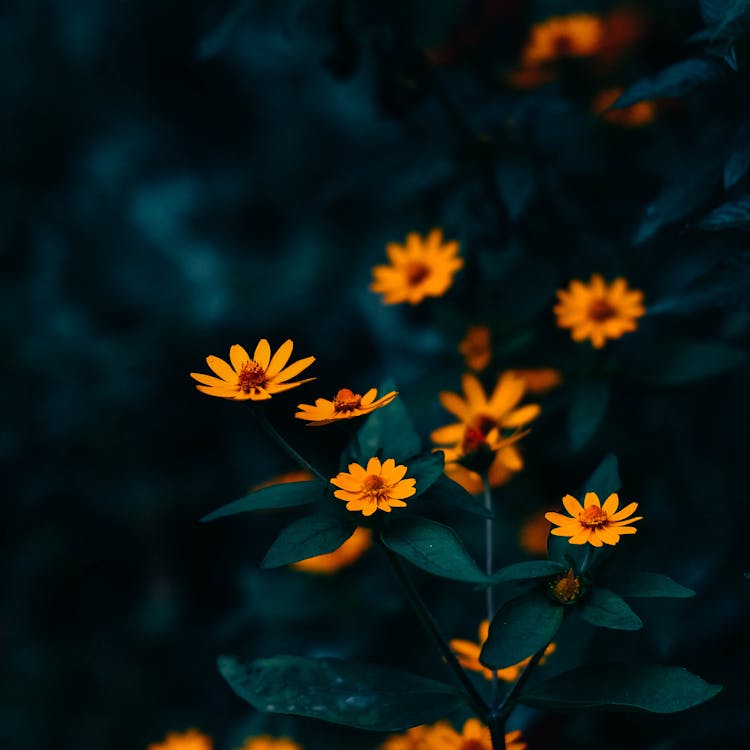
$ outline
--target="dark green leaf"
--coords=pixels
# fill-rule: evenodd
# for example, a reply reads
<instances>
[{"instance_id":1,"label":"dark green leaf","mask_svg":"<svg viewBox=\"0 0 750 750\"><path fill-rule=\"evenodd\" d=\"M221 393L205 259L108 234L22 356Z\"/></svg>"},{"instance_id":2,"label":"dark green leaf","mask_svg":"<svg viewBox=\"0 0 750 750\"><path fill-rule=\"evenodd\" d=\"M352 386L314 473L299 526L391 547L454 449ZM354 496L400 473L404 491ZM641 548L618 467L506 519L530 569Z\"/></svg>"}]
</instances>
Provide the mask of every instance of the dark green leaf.
<instances>
[{"instance_id":1,"label":"dark green leaf","mask_svg":"<svg viewBox=\"0 0 750 750\"><path fill-rule=\"evenodd\" d=\"M499 669L514 665L546 646L553 639L563 620L564 607L555 603L543 593L538 591L530 591L505 603L497 612L491 622L488 637L480 654L480 663L492 669Z\"/></svg>"},{"instance_id":2,"label":"dark green leaf","mask_svg":"<svg viewBox=\"0 0 750 750\"><path fill-rule=\"evenodd\" d=\"M721 686L709 684L699 677L682 668L634 663L607 663L583 667L564 673L542 683L521 695L520 702L531 707L559 710L617 709L658 713L673 713L688 709L710 699L720 692Z\"/></svg>"},{"instance_id":3,"label":"dark green leaf","mask_svg":"<svg viewBox=\"0 0 750 750\"><path fill-rule=\"evenodd\" d=\"M430 502L443 503L486 518L494 517L492 510L486 509L481 501L466 490L459 484L443 474L428 490L423 500Z\"/></svg>"},{"instance_id":4,"label":"dark green leaf","mask_svg":"<svg viewBox=\"0 0 750 750\"><path fill-rule=\"evenodd\" d=\"M448 685L397 670L331 658L316 659L293 656L280 656L243 663L230 655L218 659L219 671L235 692L259 711L310 717L337 724L361 729L383 731L401 731L413 726L442 719L463 703L461 694Z\"/></svg>"},{"instance_id":5,"label":"dark green leaf","mask_svg":"<svg viewBox=\"0 0 750 750\"><path fill-rule=\"evenodd\" d=\"M386 525L381 532L382 539L387 547L416 566L426 571L445 578L475 583L487 583L491 579L482 572L466 550L458 535L452 528L425 518L412 517L398 519Z\"/></svg>"},{"instance_id":6,"label":"dark green leaf","mask_svg":"<svg viewBox=\"0 0 750 750\"><path fill-rule=\"evenodd\" d=\"M500 192L511 219L516 220L523 212L533 194L535 185L534 173L530 163L525 160L517 159L503 162L498 166L497 175Z\"/></svg>"},{"instance_id":7,"label":"dark green leaf","mask_svg":"<svg viewBox=\"0 0 750 750\"><path fill-rule=\"evenodd\" d=\"M731 189L745 174L750 166L750 117L748 117L740 127L735 139L733 150L724 167L724 186L726 190Z\"/></svg>"},{"instance_id":8,"label":"dark green leaf","mask_svg":"<svg viewBox=\"0 0 750 750\"><path fill-rule=\"evenodd\" d=\"M696 226L701 229L715 231L738 228L745 229L750 229L750 196L746 195L737 200L722 204L696 223Z\"/></svg>"},{"instance_id":9,"label":"dark green leaf","mask_svg":"<svg viewBox=\"0 0 750 750\"><path fill-rule=\"evenodd\" d=\"M416 497L420 496L426 491L443 475L444 467L444 455L442 451L421 454L409 460L406 477L415 478Z\"/></svg>"},{"instance_id":10,"label":"dark green leaf","mask_svg":"<svg viewBox=\"0 0 750 750\"><path fill-rule=\"evenodd\" d=\"M691 589L681 585L666 575L646 572L631 573L627 578L613 580L610 584L619 595L627 597L643 597L685 598L694 596L695 592Z\"/></svg>"},{"instance_id":11,"label":"dark green leaf","mask_svg":"<svg viewBox=\"0 0 750 750\"><path fill-rule=\"evenodd\" d=\"M702 380L722 374L734 368L744 365L748 362L747 352L722 343L683 340L666 343L657 349L638 359L634 365L638 369L632 374L644 382L671 385L680 385Z\"/></svg>"},{"instance_id":12,"label":"dark green leaf","mask_svg":"<svg viewBox=\"0 0 750 750\"><path fill-rule=\"evenodd\" d=\"M197 52L197 57L202 60L208 59L220 53L245 15L249 10L256 0L239 0L228 12L216 28L200 40Z\"/></svg>"},{"instance_id":13,"label":"dark green leaf","mask_svg":"<svg viewBox=\"0 0 750 750\"><path fill-rule=\"evenodd\" d=\"M598 497L603 500L610 494L619 490L622 485L618 470L618 462L617 457L611 453L606 456L584 483L579 492L579 500L589 491L597 493Z\"/></svg>"},{"instance_id":14,"label":"dark green leaf","mask_svg":"<svg viewBox=\"0 0 750 750\"><path fill-rule=\"evenodd\" d=\"M562 573L567 571L568 567L562 563L551 561L540 560L538 561L529 561L512 564L502 568L492 575L493 583L501 583L528 580L546 577Z\"/></svg>"},{"instance_id":15,"label":"dark green leaf","mask_svg":"<svg viewBox=\"0 0 750 750\"><path fill-rule=\"evenodd\" d=\"M251 511L268 510L300 506L313 503L321 499L325 488L322 483L316 480L280 484L266 487L230 503L203 517L200 521L207 522L223 517Z\"/></svg>"},{"instance_id":16,"label":"dark green leaf","mask_svg":"<svg viewBox=\"0 0 750 750\"><path fill-rule=\"evenodd\" d=\"M584 601L577 607L577 611L581 618L596 626L622 630L636 630L642 628L642 622L623 599L606 589L595 588L589 592Z\"/></svg>"},{"instance_id":17,"label":"dark green leaf","mask_svg":"<svg viewBox=\"0 0 750 750\"><path fill-rule=\"evenodd\" d=\"M722 66L713 60L693 58L685 60L668 67L652 77L641 80L627 89L613 105L614 109L628 107L644 100L670 97L678 97L683 96L702 83L716 80L722 74Z\"/></svg>"},{"instance_id":18,"label":"dark green leaf","mask_svg":"<svg viewBox=\"0 0 750 750\"><path fill-rule=\"evenodd\" d=\"M605 416L610 396L610 387L606 381L589 381L580 383L573 391L570 402L570 409L568 415L568 433L573 451L580 451L595 434Z\"/></svg>"},{"instance_id":19,"label":"dark green leaf","mask_svg":"<svg viewBox=\"0 0 750 750\"><path fill-rule=\"evenodd\" d=\"M300 519L283 529L261 562L263 568L272 568L290 564L311 557L332 552L351 536L355 528L349 520L328 514L319 514Z\"/></svg>"},{"instance_id":20,"label":"dark green leaf","mask_svg":"<svg viewBox=\"0 0 750 750\"><path fill-rule=\"evenodd\" d=\"M708 26L711 37L718 37L728 33L737 33L737 23L750 7L748 0L700 0L700 7L701 15Z\"/></svg>"}]
</instances>

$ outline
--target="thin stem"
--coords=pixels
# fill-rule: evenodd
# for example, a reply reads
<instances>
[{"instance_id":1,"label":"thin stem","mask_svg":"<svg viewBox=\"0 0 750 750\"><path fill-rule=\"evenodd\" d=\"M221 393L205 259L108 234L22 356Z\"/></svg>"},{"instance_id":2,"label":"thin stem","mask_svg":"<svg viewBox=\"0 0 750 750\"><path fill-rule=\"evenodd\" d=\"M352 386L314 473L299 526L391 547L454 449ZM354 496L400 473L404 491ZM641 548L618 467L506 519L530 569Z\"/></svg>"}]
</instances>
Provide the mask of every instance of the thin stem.
<instances>
[{"instance_id":1,"label":"thin stem","mask_svg":"<svg viewBox=\"0 0 750 750\"><path fill-rule=\"evenodd\" d=\"M544 655L548 644L544 644L532 657L511 689L505 697L496 712L497 717L504 722L512 711L515 705L515 699L529 678L533 670Z\"/></svg>"},{"instance_id":2,"label":"thin stem","mask_svg":"<svg viewBox=\"0 0 750 750\"><path fill-rule=\"evenodd\" d=\"M494 520L492 516L485 519L485 571L487 576L491 576L493 572L494 525ZM484 472L482 476L483 484L483 492L484 506L487 511L492 512L493 508L492 501L491 489L487 472ZM486 600L487 620L491 622L495 612L494 601L494 590L491 585L486 587ZM497 699L499 691L499 685L497 675L495 670L492 671L492 700L493 705Z\"/></svg>"},{"instance_id":3,"label":"thin stem","mask_svg":"<svg viewBox=\"0 0 750 750\"><path fill-rule=\"evenodd\" d=\"M295 450L291 446L280 434L273 426L263 411L260 408L253 412L261 426L266 432L293 460L320 480L327 483L328 479L320 472L308 462Z\"/></svg>"},{"instance_id":4,"label":"thin stem","mask_svg":"<svg viewBox=\"0 0 750 750\"><path fill-rule=\"evenodd\" d=\"M384 551L394 573L421 623L430 634L442 656L464 689L471 704L478 716L485 721L489 713L489 706L470 680L461 666L442 633L438 625L404 569L399 559L379 538L378 543Z\"/></svg>"},{"instance_id":5,"label":"thin stem","mask_svg":"<svg viewBox=\"0 0 750 750\"><path fill-rule=\"evenodd\" d=\"M502 721L496 718L492 718L489 722L488 727L489 728L492 745L493 750L506 750L505 731L504 721Z\"/></svg>"}]
</instances>

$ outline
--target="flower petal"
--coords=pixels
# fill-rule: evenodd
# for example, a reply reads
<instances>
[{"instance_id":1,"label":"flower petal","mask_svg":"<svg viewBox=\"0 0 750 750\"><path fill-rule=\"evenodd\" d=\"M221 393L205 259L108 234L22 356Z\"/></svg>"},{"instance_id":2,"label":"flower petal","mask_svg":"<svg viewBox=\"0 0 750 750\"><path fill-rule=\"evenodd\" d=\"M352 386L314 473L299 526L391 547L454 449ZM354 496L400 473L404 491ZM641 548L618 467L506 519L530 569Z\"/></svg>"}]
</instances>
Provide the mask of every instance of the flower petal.
<instances>
[{"instance_id":1,"label":"flower petal","mask_svg":"<svg viewBox=\"0 0 750 750\"><path fill-rule=\"evenodd\" d=\"M565 508L572 517L577 518L584 512L584 509L576 498L569 494L567 494L562 498L562 502Z\"/></svg>"},{"instance_id":2,"label":"flower petal","mask_svg":"<svg viewBox=\"0 0 750 750\"><path fill-rule=\"evenodd\" d=\"M271 350L270 345L267 339L261 339L256 346L253 359L264 371L268 368L271 355Z\"/></svg>"},{"instance_id":3,"label":"flower petal","mask_svg":"<svg viewBox=\"0 0 750 750\"><path fill-rule=\"evenodd\" d=\"M314 355L297 361L276 374L273 378L273 383L282 383L295 376L315 361Z\"/></svg>"},{"instance_id":4,"label":"flower petal","mask_svg":"<svg viewBox=\"0 0 750 750\"><path fill-rule=\"evenodd\" d=\"M619 504L619 498L617 493L611 493L607 498L601 507L603 511L608 517L611 521L613 516L616 512Z\"/></svg>"},{"instance_id":5,"label":"flower petal","mask_svg":"<svg viewBox=\"0 0 750 750\"><path fill-rule=\"evenodd\" d=\"M584 499L584 508L595 506L600 507L600 502L597 493L593 492L586 492Z\"/></svg>"},{"instance_id":6,"label":"flower petal","mask_svg":"<svg viewBox=\"0 0 750 750\"><path fill-rule=\"evenodd\" d=\"M250 361L250 357L246 350L241 345L235 344L230 349L230 360L233 368L238 375L242 369L243 365Z\"/></svg>"},{"instance_id":7,"label":"flower petal","mask_svg":"<svg viewBox=\"0 0 750 750\"><path fill-rule=\"evenodd\" d=\"M230 365L224 360L210 354L206 359L206 361L211 370L223 380L229 383L238 383L237 379L238 373L234 371Z\"/></svg>"},{"instance_id":8,"label":"flower petal","mask_svg":"<svg viewBox=\"0 0 750 750\"><path fill-rule=\"evenodd\" d=\"M277 375L287 363L291 355L293 348L293 343L291 339L288 339L282 344L273 356L265 369L266 369L266 377L270 379Z\"/></svg>"}]
</instances>

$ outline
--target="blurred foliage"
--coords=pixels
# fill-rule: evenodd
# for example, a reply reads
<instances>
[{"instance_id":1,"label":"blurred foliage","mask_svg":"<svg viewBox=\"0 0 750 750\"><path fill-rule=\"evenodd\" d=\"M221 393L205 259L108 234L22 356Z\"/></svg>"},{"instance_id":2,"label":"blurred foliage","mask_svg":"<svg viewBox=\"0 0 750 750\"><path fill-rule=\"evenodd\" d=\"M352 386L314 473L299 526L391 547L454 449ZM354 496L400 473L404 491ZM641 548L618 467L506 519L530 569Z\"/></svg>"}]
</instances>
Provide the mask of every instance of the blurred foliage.
<instances>
[{"instance_id":1,"label":"blurred foliage","mask_svg":"<svg viewBox=\"0 0 750 750\"><path fill-rule=\"evenodd\" d=\"M0 447L7 484L3 507L0 741L3 747L134 750L192 725L215 737L218 750L230 750L252 733L288 734L308 748L373 748L383 736L253 712L222 682L214 660L225 652L252 659L278 654L355 659L442 679L440 665L375 550L333 577L257 568L275 536L303 513L294 509L198 524L199 519L291 465L238 404L198 395L186 374L234 343L295 340L295 354L316 356L314 383L269 405L270 416L301 452L332 477L346 439L334 426L312 431L290 418L295 403L393 379L421 437L445 421L436 393L457 388L464 363L457 349L470 323L492 330L493 360L482 376L487 386L506 368L556 367L564 383L542 399L543 413L523 445L525 469L497 493L497 565L523 560L516 535L523 519L575 490L609 451L619 456L624 499L638 499L645 520L614 554L612 580L635 570L659 570L697 592L691 599L637 602L643 629L629 634L566 618L541 677L552 677L602 654L621 660L679 664L725 690L709 704L672 718L641 715L626 723L604 715L518 714L530 748L733 747L747 733L748 559L745 529L750 263L747 246L750 139L748 80L750 4L739 0L634 0L626 5L639 21L630 38L603 55L560 62L542 86L518 89L512 79L531 24L556 14L586 11L612 20L624 4L602 0L412 0L388 1L206 0L105 3L88 0L9 0L2 9L2 343L8 363ZM448 296L415 307L384 307L368 289L371 266L384 261L384 244L436 226L460 243L465 264ZM596 271L644 290L648 313L637 330L597 352L554 326L555 290ZM417 584L450 638L472 635L483 616L483 592L415 570ZM616 107L648 97L656 102L656 119L640 128L624 127L590 111L595 94L614 85L626 91ZM463 499L440 479L431 490L475 560L482 552L483 519L453 507ZM519 594L512 580L498 588L500 606ZM538 704L551 699L540 681Z\"/></svg>"}]
</instances>

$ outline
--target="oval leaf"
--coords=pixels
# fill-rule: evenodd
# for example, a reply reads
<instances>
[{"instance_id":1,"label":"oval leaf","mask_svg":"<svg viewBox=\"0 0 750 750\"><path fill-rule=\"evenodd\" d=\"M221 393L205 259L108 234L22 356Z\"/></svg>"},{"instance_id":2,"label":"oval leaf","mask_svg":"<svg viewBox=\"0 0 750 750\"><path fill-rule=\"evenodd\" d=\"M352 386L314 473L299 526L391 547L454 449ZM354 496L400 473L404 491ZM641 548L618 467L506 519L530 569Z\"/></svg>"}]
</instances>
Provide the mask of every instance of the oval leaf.
<instances>
[{"instance_id":1,"label":"oval leaf","mask_svg":"<svg viewBox=\"0 0 750 750\"><path fill-rule=\"evenodd\" d=\"M550 576L565 572L568 570L567 566L559 562L539 560L540 561L530 561L513 564L505 567L499 570L492 575L492 580L494 584L509 582L528 580Z\"/></svg>"},{"instance_id":2,"label":"oval leaf","mask_svg":"<svg viewBox=\"0 0 750 750\"><path fill-rule=\"evenodd\" d=\"M642 622L624 600L612 592L605 589L596 588L591 591L576 609L580 617L595 626L621 630L639 630L642 626Z\"/></svg>"},{"instance_id":3,"label":"oval leaf","mask_svg":"<svg viewBox=\"0 0 750 750\"><path fill-rule=\"evenodd\" d=\"M572 449L577 452L582 449L595 434L605 416L610 396L610 388L608 383L604 381L590 381L581 384L573 390L568 417L568 433Z\"/></svg>"},{"instance_id":4,"label":"oval leaf","mask_svg":"<svg viewBox=\"0 0 750 750\"><path fill-rule=\"evenodd\" d=\"M609 494L619 491L622 485L618 469L618 460L616 456L610 452L601 462L588 478L585 482L580 491L581 498L589 491L594 492L599 496L600 500L604 500Z\"/></svg>"},{"instance_id":5,"label":"oval leaf","mask_svg":"<svg viewBox=\"0 0 750 750\"><path fill-rule=\"evenodd\" d=\"M262 568L272 568L287 565L311 557L331 552L336 549L353 534L355 527L346 519L325 514L310 516L298 520L283 529L261 562Z\"/></svg>"},{"instance_id":6,"label":"oval leaf","mask_svg":"<svg viewBox=\"0 0 750 750\"><path fill-rule=\"evenodd\" d=\"M412 477L416 479L416 495L413 497L418 497L426 491L443 475L444 467L444 454L440 451L421 454L411 459L408 464L406 477Z\"/></svg>"},{"instance_id":7,"label":"oval leaf","mask_svg":"<svg viewBox=\"0 0 750 750\"><path fill-rule=\"evenodd\" d=\"M698 228L706 230L717 231L737 228L744 229L750 229L750 196L743 196L737 200L725 203L718 207L712 211L695 224Z\"/></svg>"},{"instance_id":8,"label":"oval leaf","mask_svg":"<svg viewBox=\"0 0 750 750\"><path fill-rule=\"evenodd\" d=\"M651 352L649 356L639 359L634 375L649 383L671 385L678 385L690 383L716 376L747 363L749 358L745 351L722 343L684 340L667 344Z\"/></svg>"},{"instance_id":9,"label":"oval leaf","mask_svg":"<svg viewBox=\"0 0 750 750\"><path fill-rule=\"evenodd\" d=\"M631 574L626 578L614 581L610 584L620 596L645 598L650 597L681 598L693 597L696 593L691 589L681 585L666 575L646 572L638 572Z\"/></svg>"},{"instance_id":10,"label":"oval leaf","mask_svg":"<svg viewBox=\"0 0 750 750\"><path fill-rule=\"evenodd\" d=\"M564 611L562 606L551 601L543 592L531 591L509 601L500 608L491 621L488 638L480 654L480 662L485 666L492 669L501 669L514 665L543 648L553 639L562 622Z\"/></svg>"},{"instance_id":11,"label":"oval leaf","mask_svg":"<svg viewBox=\"0 0 750 750\"><path fill-rule=\"evenodd\" d=\"M294 507L313 503L320 499L324 486L318 481L311 481L297 482L281 484L266 487L230 503L203 517L200 521L207 522L219 518L246 512Z\"/></svg>"},{"instance_id":12,"label":"oval leaf","mask_svg":"<svg viewBox=\"0 0 750 750\"><path fill-rule=\"evenodd\" d=\"M484 504L455 481L443 474L438 479L428 490L424 499L444 504L461 509L473 514L488 518L494 518L494 514L491 509L485 508Z\"/></svg>"},{"instance_id":13,"label":"oval leaf","mask_svg":"<svg viewBox=\"0 0 750 750\"><path fill-rule=\"evenodd\" d=\"M381 538L387 547L421 569L441 577L474 583L489 583L491 579L481 571L469 554L457 534L452 528L425 518L413 517L399 519L388 524L381 532Z\"/></svg>"},{"instance_id":14,"label":"oval leaf","mask_svg":"<svg viewBox=\"0 0 750 750\"><path fill-rule=\"evenodd\" d=\"M230 655L218 659L219 671L235 693L260 711L310 717L333 723L367 730L400 731L417 725L442 719L462 703L462 695L449 685L397 670L331 658L314 659L292 656L280 656L243 663Z\"/></svg>"},{"instance_id":15,"label":"oval leaf","mask_svg":"<svg viewBox=\"0 0 750 750\"><path fill-rule=\"evenodd\" d=\"M720 692L721 686L711 684L682 668L634 663L611 663L587 666L564 673L541 683L522 695L519 702L532 707L559 710L617 709L658 713L675 713L703 703Z\"/></svg>"}]
</instances>

